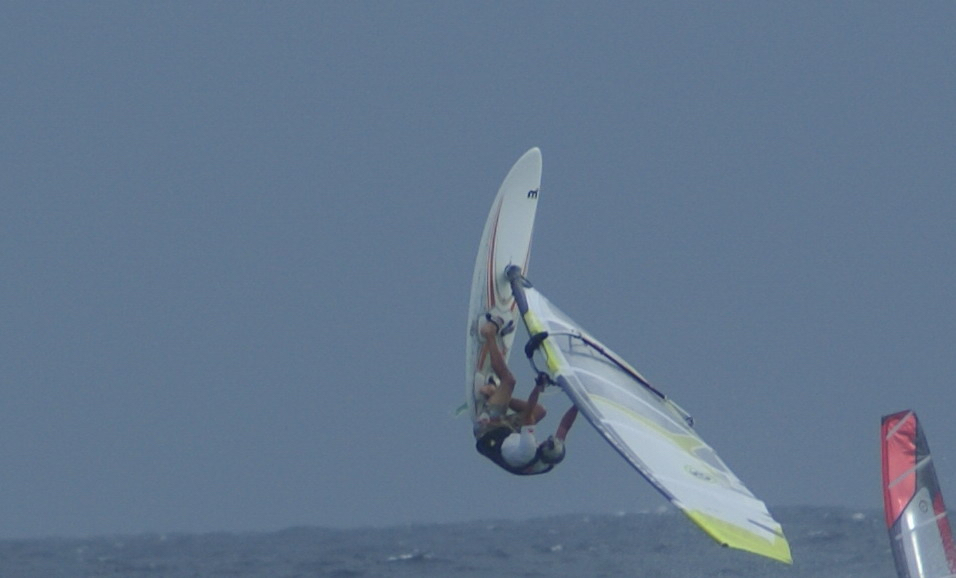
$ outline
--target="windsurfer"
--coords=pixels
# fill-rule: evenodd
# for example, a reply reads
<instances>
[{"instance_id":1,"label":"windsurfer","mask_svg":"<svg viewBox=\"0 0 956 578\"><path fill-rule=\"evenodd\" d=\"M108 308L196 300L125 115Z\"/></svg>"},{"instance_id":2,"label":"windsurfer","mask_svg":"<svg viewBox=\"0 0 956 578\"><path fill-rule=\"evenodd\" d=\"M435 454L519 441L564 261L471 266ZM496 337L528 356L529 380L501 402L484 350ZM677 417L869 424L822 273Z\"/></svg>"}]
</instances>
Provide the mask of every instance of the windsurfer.
<instances>
[{"instance_id":1,"label":"windsurfer","mask_svg":"<svg viewBox=\"0 0 956 578\"><path fill-rule=\"evenodd\" d=\"M503 324L500 318L490 316L479 332L486 345L497 383L490 382L482 388L481 393L487 397L485 409L475 426L476 446L477 451L507 471L517 475L529 475L546 473L563 460L565 455L564 440L577 415L577 409L573 406L565 413L555 434L538 444L534 436L534 426L544 418L547 412L537 401L548 380L547 374L540 373L528 400L513 397L516 381L505 361L498 343L498 336Z\"/></svg>"}]
</instances>

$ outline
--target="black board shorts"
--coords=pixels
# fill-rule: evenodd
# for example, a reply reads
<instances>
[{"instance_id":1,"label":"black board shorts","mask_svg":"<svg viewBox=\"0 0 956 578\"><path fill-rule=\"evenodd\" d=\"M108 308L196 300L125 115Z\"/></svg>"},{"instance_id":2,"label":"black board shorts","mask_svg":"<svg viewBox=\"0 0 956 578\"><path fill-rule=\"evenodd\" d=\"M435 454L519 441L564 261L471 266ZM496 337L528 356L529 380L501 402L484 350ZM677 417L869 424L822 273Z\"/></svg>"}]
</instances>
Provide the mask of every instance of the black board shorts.
<instances>
[{"instance_id":1,"label":"black board shorts","mask_svg":"<svg viewBox=\"0 0 956 578\"><path fill-rule=\"evenodd\" d=\"M479 453L497 463L504 462L501 453L501 444L510 434L515 433L513 429L505 425L500 425L491 429L481 436L476 442L476 448Z\"/></svg>"}]
</instances>

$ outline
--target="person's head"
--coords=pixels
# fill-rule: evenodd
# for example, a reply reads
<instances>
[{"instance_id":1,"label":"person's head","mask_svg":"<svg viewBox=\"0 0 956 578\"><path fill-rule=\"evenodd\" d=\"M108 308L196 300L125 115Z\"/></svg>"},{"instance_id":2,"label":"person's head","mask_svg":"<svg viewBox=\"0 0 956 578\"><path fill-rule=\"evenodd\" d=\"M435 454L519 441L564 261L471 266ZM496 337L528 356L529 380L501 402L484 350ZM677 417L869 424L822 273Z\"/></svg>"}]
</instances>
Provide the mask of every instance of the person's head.
<instances>
[{"instance_id":1,"label":"person's head","mask_svg":"<svg viewBox=\"0 0 956 578\"><path fill-rule=\"evenodd\" d=\"M566 451L564 441L552 435L539 445L540 460L545 463L554 465L559 463L564 459Z\"/></svg>"}]
</instances>

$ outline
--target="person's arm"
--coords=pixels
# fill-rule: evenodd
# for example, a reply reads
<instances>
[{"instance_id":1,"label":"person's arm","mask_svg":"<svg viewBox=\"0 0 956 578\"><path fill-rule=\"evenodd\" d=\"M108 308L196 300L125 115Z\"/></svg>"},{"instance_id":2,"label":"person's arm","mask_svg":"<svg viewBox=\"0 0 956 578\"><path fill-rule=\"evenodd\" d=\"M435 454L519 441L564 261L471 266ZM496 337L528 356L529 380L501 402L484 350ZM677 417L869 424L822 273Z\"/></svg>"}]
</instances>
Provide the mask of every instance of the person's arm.
<instances>
[{"instance_id":1,"label":"person's arm","mask_svg":"<svg viewBox=\"0 0 956 578\"><path fill-rule=\"evenodd\" d=\"M525 425L535 425L544 415L538 415L543 413L543 408L537 412L535 412L535 407L540 407L537 403L540 394L544 387L541 383L536 383L535 387L533 388L522 412L522 423Z\"/></svg>"},{"instance_id":2,"label":"person's arm","mask_svg":"<svg viewBox=\"0 0 956 578\"><path fill-rule=\"evenodd\" d=\"M568 432L572 426L578 413L577 407L572 405L565 413L560 422L556 432L555 437L563 441L566 437Z\"/></svg>"},{"instance_id":3,"label":"person's arm","mask_svg":"<svg viewBox=\"0 0 956 578\"><path fill-rule=\"evenodd\" d=\"M537 403L540 394L549 382L549 376L543 372L539 372L536 378L535 386L532 391L527 402L527 406L523 409L525 425L533 425L541 421L546 416L547 412L543 406Z\"/></svg>"}]
</instances>

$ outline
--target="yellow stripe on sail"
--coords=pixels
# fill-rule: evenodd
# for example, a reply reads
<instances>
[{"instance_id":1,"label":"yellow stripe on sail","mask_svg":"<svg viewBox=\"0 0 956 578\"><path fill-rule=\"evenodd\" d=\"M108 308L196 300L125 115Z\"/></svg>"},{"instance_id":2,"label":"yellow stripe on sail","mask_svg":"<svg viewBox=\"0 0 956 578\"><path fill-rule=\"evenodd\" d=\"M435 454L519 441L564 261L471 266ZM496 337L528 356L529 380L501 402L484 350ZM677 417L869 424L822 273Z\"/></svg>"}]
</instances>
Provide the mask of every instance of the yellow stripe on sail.
<instances>
[{"instance_id":1,"label":"yellow stripe on sail","mask_svg":"<svg viewBox=\"0 0 956 578\"><path fill-rule=\"evenodd\" d=\"M693 511L685 510L685 514L705 532L721 544L768 557L792 565L792 558L788 542L779 528L775 529L778 534L770 541L743 528L699 511Z\"/></svg>"}]
</instances>

